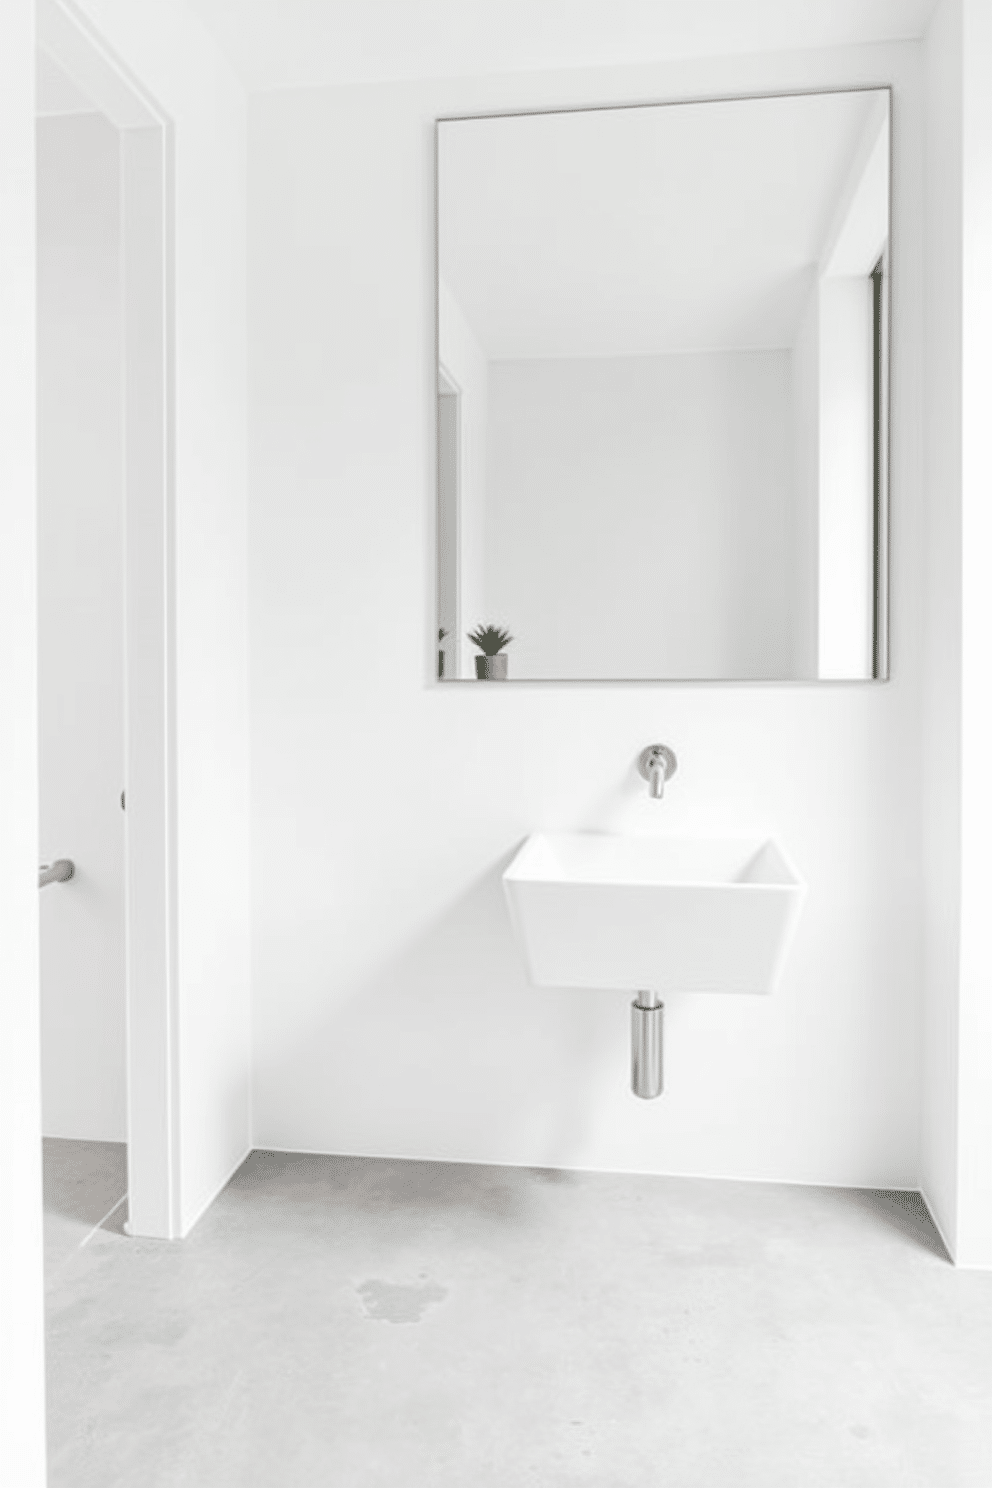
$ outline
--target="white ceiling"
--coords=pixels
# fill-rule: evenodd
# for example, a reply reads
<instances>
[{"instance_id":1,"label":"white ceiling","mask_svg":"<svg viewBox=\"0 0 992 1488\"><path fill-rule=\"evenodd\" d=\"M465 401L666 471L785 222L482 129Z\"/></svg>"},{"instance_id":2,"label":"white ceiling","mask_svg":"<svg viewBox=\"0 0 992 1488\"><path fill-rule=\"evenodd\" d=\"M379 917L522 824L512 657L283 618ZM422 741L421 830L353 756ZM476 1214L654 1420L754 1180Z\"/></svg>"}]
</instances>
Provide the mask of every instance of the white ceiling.
<instances>
[{"instance_id":1,"label":"white ceiling","mask_svg":"<svg viewBox=\"0 0 992 1488\"><path fill-rule=\"evenodd\" d=\"M923 35L937 0L175 0L198 14L246 85L253 90L301 86L643 63L671 58L785 50L914 38Z\"/></svg>"},{"instance_id":2,"label":"white ceiling","mask_svg":"<svg viewBox=\"0 0 992 1488\"><path fill-rule=\"evenodd\" d=\"M849 199L851 173L864 168L867 136L877 137L888 94L865 92L454 121L439 125L440 274L487 357L608 356L728 349L790 347L840 204ZM888 203L887 161L877 184L884 214Z\"/></svg>"}]
</instances>

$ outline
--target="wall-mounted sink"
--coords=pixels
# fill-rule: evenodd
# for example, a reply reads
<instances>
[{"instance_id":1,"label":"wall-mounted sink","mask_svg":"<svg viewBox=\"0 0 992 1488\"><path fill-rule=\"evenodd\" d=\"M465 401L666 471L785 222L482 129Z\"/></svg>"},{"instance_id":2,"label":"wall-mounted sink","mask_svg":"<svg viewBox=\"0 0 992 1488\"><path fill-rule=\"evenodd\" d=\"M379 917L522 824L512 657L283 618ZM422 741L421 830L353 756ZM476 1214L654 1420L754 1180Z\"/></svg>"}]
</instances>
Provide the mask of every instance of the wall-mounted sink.
<instances>
[{"instance_id":1,"label":"wall-mounted sink","mask_svg":"<svg viewBox=\"0 0 992 1488\"><path fill-rule=\"evenodd\" d=\"M722 839L624 836L592 833L540 833L529 837L502 876L510 915L532 982L539 986L615 988L628 991L770 993L778 980L805 895L805 885L778 845L771 839Z\"/></svg>"}]
</instances>

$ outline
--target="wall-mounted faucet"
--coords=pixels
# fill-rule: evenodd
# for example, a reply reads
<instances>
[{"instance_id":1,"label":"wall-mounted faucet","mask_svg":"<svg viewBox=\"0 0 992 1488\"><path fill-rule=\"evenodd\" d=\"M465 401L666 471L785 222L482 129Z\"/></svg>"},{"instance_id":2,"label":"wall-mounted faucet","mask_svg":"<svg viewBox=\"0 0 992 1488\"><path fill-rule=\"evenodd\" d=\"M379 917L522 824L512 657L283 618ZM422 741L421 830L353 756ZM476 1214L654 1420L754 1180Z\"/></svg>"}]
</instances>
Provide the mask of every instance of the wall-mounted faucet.
<instances>
[{"instance_id":1,"label":"wall-mounted faucet","mask_svg":"<svg viewBox=\"0 0 992 1488\"><path fill-rule=\"evenodd\" d=\"M655 799L662 799L666 782L670 779L677 769L677 759L673 751L665 744L655 744L646 747L640 754L638 764L640 773L650 783L650 796Z\"/></svg>"}]
</instances>

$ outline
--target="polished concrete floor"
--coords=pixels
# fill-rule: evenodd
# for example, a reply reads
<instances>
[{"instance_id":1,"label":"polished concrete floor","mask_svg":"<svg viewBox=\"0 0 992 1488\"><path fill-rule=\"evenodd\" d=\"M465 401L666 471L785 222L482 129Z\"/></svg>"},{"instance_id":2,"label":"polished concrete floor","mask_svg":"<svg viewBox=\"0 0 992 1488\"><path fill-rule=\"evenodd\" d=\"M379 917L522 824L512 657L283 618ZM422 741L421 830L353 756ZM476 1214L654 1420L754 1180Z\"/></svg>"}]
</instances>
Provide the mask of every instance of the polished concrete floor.
<instances>
[{"instance_id":1,"label":"polished concrete floor","mask_svg":"<svg viewBox=\"0 0 992 1488\"><path fill-rule=\"evenodd\" d=\"M163 1245L99 1228L52 1271L48 1291L50 1488L574 1488L987 1488L992 1479L992 1275L954 1270L916 1197L783 1186L276 1154L254 1152L186 1242Z\"/></svg>"},{"instance_id":2,"label":"polished concrete floor","mask_svg":"<svg viewBox=\"0 0 992 1488\"><path fill-rule=\"evenodd\" d=\"M127 1173L125 1143L44 1138L43 1147L45 1275L49 1285L60 1266L85 1244L99 1227L121 1230L126 1214Z\"/></svg>"}]
</instances>

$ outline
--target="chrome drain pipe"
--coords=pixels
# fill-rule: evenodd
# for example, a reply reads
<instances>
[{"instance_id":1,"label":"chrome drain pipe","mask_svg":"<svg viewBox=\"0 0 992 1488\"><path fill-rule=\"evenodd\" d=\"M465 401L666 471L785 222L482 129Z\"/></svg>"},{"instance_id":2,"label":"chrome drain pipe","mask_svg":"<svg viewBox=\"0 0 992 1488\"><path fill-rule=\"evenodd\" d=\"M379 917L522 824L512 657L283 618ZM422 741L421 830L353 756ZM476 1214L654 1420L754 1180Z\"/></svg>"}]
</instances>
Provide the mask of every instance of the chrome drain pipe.
<instances>
[{"instance_id":1,"label":"chrome drain pipe","mask_svg":"<svg viewBox=\"0 0 992 1488\"><path fill-rule=\"evenodd\" d=\"M663 1020L664 1006L657 993L641 990L631 1005L631 1087L634 1094L642 1099L652 1099L661 1095L663 1088Z\"/></svg>"}]
</instances>

